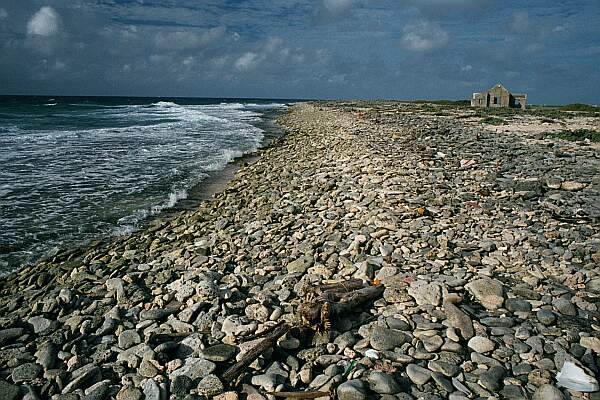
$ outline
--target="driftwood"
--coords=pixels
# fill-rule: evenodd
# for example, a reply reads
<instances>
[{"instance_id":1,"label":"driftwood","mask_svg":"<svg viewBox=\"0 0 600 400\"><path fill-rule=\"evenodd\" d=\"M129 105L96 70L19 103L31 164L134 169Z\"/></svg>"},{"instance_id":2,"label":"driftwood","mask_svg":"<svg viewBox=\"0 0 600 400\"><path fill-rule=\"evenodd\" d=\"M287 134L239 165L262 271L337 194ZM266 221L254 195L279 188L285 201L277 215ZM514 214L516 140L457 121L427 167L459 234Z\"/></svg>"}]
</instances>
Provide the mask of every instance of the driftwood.
<instances>
[{"instance_id":1,"label":"driftwood","mask_svg":"<svg viewBox=\"0 0 600 400\"><path fill-rule=\"evenodd\" d=\"M240 360L224 372L222 377L222 381L227 384L231 383L257 358L266 350L275 346L279 338L288 332L292 328L287 324L283 324L270 332L264 339L242 356Z\"/></svg>"},{"instance_id":2,"label":"driftwood","mask_svg":"<svg viewBox=\"0 0 600 400\"><path fill-rule=\"evenodd\" d=\"M321 285L311 288L305 296L302 303L298 307L297 314L302 325L318 331L327 331L331 329L330 319L339 316L350 313L375 300L381 296L384 290L383 285L367 286L360 280L351 280L337 283ZM265 351L275 346L279 338L289 332L292 327L287 322L270 328L260 334L264 339L242 356L240 360L223 373L222 380L226 385L232 385L249 365ZM329 394L324 392L274 392L273 395L280 397L304 399L323 397Z\"/></svg>"},{"instance_id":3,"label":"driftwood","mask_svg":"<svg viewBox=\"0 0 600 400\"><path fill-rule=\"evenodd\" d=\"M381 296L384 290L383 285L365 286L361 280L351 280L338 283L317 286L309 291L306 295L303 303L298 306L297 314L302 324L307 327L310 327L318 331L329 331L331 328L331 319L352 312L366 304L375 300Z\"/></svg>"}]
</instances>

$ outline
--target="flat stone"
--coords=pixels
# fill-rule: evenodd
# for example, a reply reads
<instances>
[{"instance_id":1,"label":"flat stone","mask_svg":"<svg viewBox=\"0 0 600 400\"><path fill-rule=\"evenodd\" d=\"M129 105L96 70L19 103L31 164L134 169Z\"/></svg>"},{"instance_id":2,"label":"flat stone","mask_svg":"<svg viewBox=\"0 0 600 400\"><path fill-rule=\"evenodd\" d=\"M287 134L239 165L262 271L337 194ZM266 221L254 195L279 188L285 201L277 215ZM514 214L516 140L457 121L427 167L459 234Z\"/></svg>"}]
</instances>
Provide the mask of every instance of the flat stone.
<instances>
[{"instance_id":1,"label":"flat stone","mask_svg":"<svg viewBox=\"0 0 600 400\"><path fill-rule=\"evenodd\" d=\"M40 334L45 333L50 330L50 329L52 325L52 321L49 319L45 318L41 316L35 316L28 319L28 323L32 325L34 330L35 335L36 334Z\"/></svg>"},{"instance_id":2,"label":"flat stone","mask_svg":"<svg viewBox=\"0 0 600 400\"><path fill-rule=\"evenodd\" d=\"M124 387L118 392L116 396L116 400L141 400L142 398L142 392L140 389L133 387L129 386L125 386L127 387Z\"/></svg>"},{"instance_id":3,"label":"flat stone","mask_svg":"<svg viewBox=\"0 0 600 400\"><path fill-rule=\"evenodd\" d=\"M532 308L531 303L525 300L516 298L510 298L505 300L505 308L512 312L530 312Z\"/></svg>"},{"instance_id":4,"label":"flat stone","mask_svg":"<svg viewBox=\"0 0 600 400\"><path fill-rule=\"evenodd\" d=\"M365 385L363 381L359 379L355 379L344 382L336 390L338 400L367 400L367 396L366 389Z\"/></svg>"},{"instance_id":5,"label":"flat stone","mask_svg":"<svg viewBox=\"0 0 600 400\"><path fill-rule=\"evenodd\" d=\"M43 368L39 365L34 363L25 363L13 369L11 376L14 383L26 382L31 381L35 379L43 372Z\"/></svg>"},{"instance_id":6,"label":"flat stone","mask_svg":"<svg viewBox=\"0 0 600 400\"><path fill-rule=\"evenodd\" d=\"M595 353L600 355L600 338L596 337L581 337L580 341L580 345L585 348L593 350Z\"/></svg>"},{"instance_id":7,"label":"flat stone","mask_svg":"<svg viewBox=\"0 0 600 400\"><path fill-rule=\"evenodd\" d=\"M485 337L480 336L476 336L471 338L468 343L468 347L478 353L482 353L483 354L492 351L495 347L495 343L491 340Z\"/></svg>"},{"instance_id":8,"label":"flat stone","mask_svg":"<svg viewBox=\"0 0 600 400\"><path fill-rule=\"evenodd\" d=\"M140 313L140 320L157 320L162 319L172 314L178 310L174 309L168 309L156 308L154 309L146 310L142 310Z\"/></svg>"},{"instance_id":9,"label":"flat stone","mask_svg":"<svg viewBox=\"0 0 600 400\"><path fill-rule=\"evenodd\" d=\"M141 343L141 338L137 331L133 330L125 330L119 335L118 340L119 347L123 349L128 349L133 346Z\"/></svg>"},{"instance_id":10,"label":"flat stone","mask_svg":"<svg viewBox=\"0 0 600 400\"><path fill-rule=\"evenodd\" d=\"M179 375L172 378L171 385L171 392L176 398L183 397L188 394L190 390L193 386L193 382L192 379L185 375Z\"/></svg>"},{"instance_id":11,"label":"flat stone","mask_svg":"<svg viewBox=\"0 0 600 400\"><path fill-rule=\"evenodd\" d=\"M558 311L560 313L564 315L572 316L576 316L577 312L575 306L568 300L564 298L558 298L552 302L552 304Z\"/></svg>"},{"instance_id":12,"label":"flat stone","mask_svg":"<svg viewBox=\"0 0 600 400\"><path fill-rule=\"evenodd\" d=\"M13 342L13 341L22 336L27 332L24 328L10 328L8 329L0 330L0 345L4 345L4 344Z\"/></svg>"},{"instance_id":13,"label":"flat stone","mask_svg":"<svg viewBox=\"0 0 600 400\"><path fill-rule=\"evenodd\" d=\"M430 337L425 337L420 340L423 342L424 349L428 352L434 352L438 350L443 344L444 343L443 338L437 335L435 335Z\"/></svg>"},{"instance_id":14,"label":"flat stone","mask_svg":"<svg viewBox=\"0 0 600 400\"><path fill-rule=\"evenodd\" d=\"M393 394L401 392L401 388L392 375L383 372L377 371L371 371L369 374L367 379L369 383L370 389L375 392L381 394Z\"/></svg>"},{"instance_id":15,"label":"flat stone","mask_svg":"<svg viewBox=\"0 0 600 400\"><path fill-rule=\"evenodd\" d=\"M452 303L448 302L444 302L444 310L448 321L452 327L458 329L464 339L468 340L474 336L474 329L473 324L471 318L456 306Z\"/></svg>"},{"instance_id":16,"label":"flat stone","mask_svg":"<svg viewBox=\"0 0 600 400\"><path fill-rule=\"evenodd\" d=\"M303 256L289 263L286 268L287 268L288 273L305 273L308 269L314 265L314 259L309 256Z\"/></svg>"},{"instance_id":17,"label":"flat stone","mask_svg":"<svg viewBox=\"0 0 600 400\"><path fill-rule=\"evenodd\" d=\"M495 366L486 371L482 373L479 377L480 382L483 387L493 392L497 392L502 386L502 381L506 375L506 371L503 367Z\"/></svg>"},{"instance_id":18,"label":"flat stone","mask_svg":"<svg viewBox=\"0 0 600 400\"><path fill-rule=\"evenodd\" d=\"M37 350L35 354L36 358L36 362L46 369L52 369L57 361L58 348L53 342L47 342L40 345Z\"/></svg>"},{"instance_id":19,"label":"flat stone","mask_svg":"<svg viewBox=\"0 0 600 400\"><path fill-rule=\"evenodd\" d=\"M440 284L436 282L429 283L425 281L419 280L411 282L410 286L408 289L408 294L412 296L415 300L418 305L428 305L437 306L440 304L442 297L442 288Z\"/></svg>"},{"instance_id":20,"label":"flat stone","mask_svg":"<svg viewBox=\"0 0 600 400\"><path fill-rule=\"evenodd\" d=\"M419 366L415 364L410 364L406 366L406 372L410 380L414 383L418 385L422 385L426 383L431 377L431 373L429 370Z\"/></svg>"},{"instance_id":21,"label":"flat stone","mask_svg":"<svg viewBox=\"0 0 600 400\"><path fill-rule=\"evenodd\" d=\"M206 348L200 351L201 356L206 359L210 361L217 362L224 362L229 360L235 356L238 351L238 347L226 344L217 344L217 345Z\"/></svg>"},{"instance_id":22,"label":"flat stone","mask_svg":"<svg viewBox=\"0 0 600 400\"><path fill-rule=\"evenodd\" d=\"M385 328L378 325L375 325L371 331L370 339L370 343L371 347L377 350L391 350L397 347L399 347L407 341L407 335L401 331Z\"/></svg>"},{"instance_id":23,"label":"flat stone","mask_svg":"<svg viewBox=\"0 0 600 400\"><path fill-rule=\"evenodd\" d=\"M208 396L214 396L219 394L224 391L224 386L220 379L214 374L211 374L203 378L202 378L197 387L198 392L203 395Z\"/></svg>"},{"instance_id":24,"label":"flat stone","mask_svg":"<svg viewBox=\"0 0 600 400\"><path fill-rule=\"evenodd\" d=\"M144 398L146 400L161 400L161 392L160 387L157 382L153 379L148 379L144 384L142 390L143 390Z\"/></svg>"},{"instance_id":25,"label":"flat stone","mask_svg":"<svg viewBox=\"0 0 600 400\"><path fill-rule=\"evenodd\" d=\"M544 384L537 389L532 396L532 400L564 400L565 398L563 394L559 389L552 385L548 384Z\"/></svg>"},{"instance_id":26,"label":"flat stone","mask_svg":"<svg viewBox=\"0 0 600 400\"><path fill-rule=\"evenodd\" d=\"M552 311L544 309L541 309L537 311L536 316L539 322L543 324L544 325L549 326L555 323L556 319L555 315Z\"/></svg>"},{"instance_id":27,"label":"flat stone","mask_svg":"<svg viewBox=\"0 0 600 400\"><path fill-rule=\"evenodd\" d=\"M202 358L192 358L194 357L186 359L183 366L176 370L171 373L171 377L172 379L178 376L184 375L188 377L193 381L198 380L212 373L215 369L216 365L210 361L206 360Z\"/></svg>"},{"instance_id":28,"label":"flat stone","mask_svg":"<svg viewBox=\"0 0 600 400\"><path fill-rule=\"evenodd\" d=\"M438 372L448 377L452 377L456 375L460 372L460 368L456 365L445 361L437 360L433 360L428 362L428 368L432 371Z\"/></svg>"},{"instance_id":29,"label":"flat stone","mask_svg":"<svg viewBox=\"0 0 600 400\"><path fill-rule=\"evenodd\" d=\"M85 395L84 400L105 400L107 397L111 382L110 380L103 380L85 389Z\"/></svg>"},{"instance_id":30,"label":"flat stone","mask_svg":"<svg viewBox=\"0 0 600 400\"><path fill-rule=\"evenodd\" d=\"M18 387L7 382L2 379L0 379L0 397L1 399L10 400L17 400L20 396L20 391Z\"/></svg>"},{"instance_id":31,"label":"flat stone","mask_svg":"<svg viewBox=\"0 0 600 400\"><path fill-rule=\"evenodd\" d=\"M63 388L62 392L63 394L70 393L83 386L87 381L100 374L100 369L97 365L93 364L87 364L72 372L71 381Z\"/></svg>"},{"instance_id":32,"label":"flat stone","mask_svg":"<svg viewBox=\"0 0 600 400\"><path fill-rule=\"evenodd\" d=\"M472 281L465 285L465 288L488 310L494 310L499 308L503 305L504 301L503 286L501 282L495 279L485 277Z\"/></svg>"}]
</instances>

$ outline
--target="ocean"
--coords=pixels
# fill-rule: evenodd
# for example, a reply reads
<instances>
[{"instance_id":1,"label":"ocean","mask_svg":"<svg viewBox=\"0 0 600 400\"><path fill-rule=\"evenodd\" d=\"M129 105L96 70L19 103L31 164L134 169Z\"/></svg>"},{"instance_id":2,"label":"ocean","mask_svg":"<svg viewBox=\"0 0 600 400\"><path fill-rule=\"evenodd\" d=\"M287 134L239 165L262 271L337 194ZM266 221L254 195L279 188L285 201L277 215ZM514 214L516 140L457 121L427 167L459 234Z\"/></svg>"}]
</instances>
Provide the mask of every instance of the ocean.
<instances>
[{"instance_id":1,"label":"ocean","mask_svg":"<svg viewBox=\"0 0 600 400\"><path fill-rule=\"evenodd\" d=\"M237 157L256 151L270 137L277 134L273 119L289 103L283 100L176 98L76 97L48 97L0 96L0 277L54 250L79 246L89 240L130 233L143 227L152 217L176 208L209 177L217 175L226 165Z\"/></svg>"}]
</instances>

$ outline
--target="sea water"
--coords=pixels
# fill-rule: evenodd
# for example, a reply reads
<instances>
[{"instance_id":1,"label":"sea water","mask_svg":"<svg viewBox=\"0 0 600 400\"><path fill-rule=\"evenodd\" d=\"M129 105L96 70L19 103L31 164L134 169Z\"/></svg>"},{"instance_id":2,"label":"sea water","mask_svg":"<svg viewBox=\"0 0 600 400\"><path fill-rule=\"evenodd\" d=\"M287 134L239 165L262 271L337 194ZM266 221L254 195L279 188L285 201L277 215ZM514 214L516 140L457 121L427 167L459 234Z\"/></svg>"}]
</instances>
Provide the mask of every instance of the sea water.
<instances>
[{"instance_id":1,"label":"sea water","mask_svg":"<svg viewBox=\"0 0 600 400\"><path fill-rule=\"evenodd\" d=\"M286 107L285 102L274 100L204 99L167 99L108 97L17 97L1 96L0 101L0 276L57 248L67 248L83 241L108 235L119 235L137 230L151 217L173 207L210 174L215 174L236 157L255 151L263 142L265 132L260 127L268 113Z\"/></svg>"}]
</instances>

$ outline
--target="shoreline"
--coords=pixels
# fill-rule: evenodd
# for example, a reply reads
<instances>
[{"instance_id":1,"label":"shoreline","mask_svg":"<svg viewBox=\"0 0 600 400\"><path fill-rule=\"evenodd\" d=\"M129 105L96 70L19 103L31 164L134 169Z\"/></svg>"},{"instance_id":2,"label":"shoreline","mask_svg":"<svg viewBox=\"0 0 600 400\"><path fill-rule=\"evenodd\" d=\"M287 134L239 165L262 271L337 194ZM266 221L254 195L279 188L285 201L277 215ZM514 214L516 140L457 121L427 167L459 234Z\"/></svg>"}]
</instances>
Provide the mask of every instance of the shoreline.
<instances>
[{"instance_id":1,"label":"shoreline","mask_svg":"<svg viewBox=\"0 0 600 400\"><path fill-rule=\"evenodd\" d=\"M237 171L223 189L197 207L151 223L147 228L114 241L41 264L44 272L28 269L0 281L0 388L19 397L33 391L42 398L161 399L169 396L197 398L271 400L273 391L300 392L315 389L333 399L487 398L497 394L507 398L547 398L548 393L563 397L555 379L567 359L591 379L600 367L600 210L598 206L600 145L583 142L569 142L507 125L498 133L463 118L465 109L440 109L411 104L346 101L303 103L289 108L278 120L287 134ZM332 325L327 333L315 333L315 325L302 323L301 307L319 300L309 294L323 284L350 282L363 282L376 296L339 315L320 309L323 326ZM230 382L224 373L259 342L262 334L287 325L292 328ZM522 114L516 123L538 125L537 117ZM571 398L585 398L581 392L569 390ZM334 297L326 309L337 305Z\"/></svg>"},{"instance_id":2,"label":"shoreline","mask_svg":"<svg viewBox=\"0 0 600 400\"><path fill-rule=\"evenodd\" d=\"M133 232L123 233L106 233L98 232L95 237L81 240L69 245L65 243L59 247L51 248L44 254L40 254L32 260L21 263L8 273L0 272L0 280L18 272L25 267L30 267L52 258L66 253L70 255L78 251L85 252L88 247L101 243L109 244L118 239L146 229L156 220L163 220L175 217L179 213L196 209L200 202L210 199L214 195L225 189L228 183L240 168L255 161L259 155L261 150L270 146L282 136L281 130L277 125L275 121L286 109L272 109L261 112L261 121L252 125L262 129L264 133L264 137L259 147L253 151L234 158L219 170L208 172L206 178L189 189L187 197L179 200L173 207L163 209L158 213L147 217L139 221L139 226Z\"/></svg>"}]
</instances>

